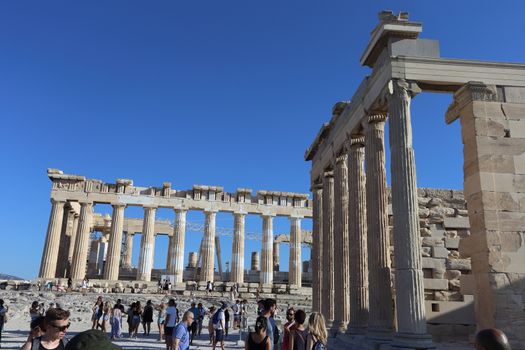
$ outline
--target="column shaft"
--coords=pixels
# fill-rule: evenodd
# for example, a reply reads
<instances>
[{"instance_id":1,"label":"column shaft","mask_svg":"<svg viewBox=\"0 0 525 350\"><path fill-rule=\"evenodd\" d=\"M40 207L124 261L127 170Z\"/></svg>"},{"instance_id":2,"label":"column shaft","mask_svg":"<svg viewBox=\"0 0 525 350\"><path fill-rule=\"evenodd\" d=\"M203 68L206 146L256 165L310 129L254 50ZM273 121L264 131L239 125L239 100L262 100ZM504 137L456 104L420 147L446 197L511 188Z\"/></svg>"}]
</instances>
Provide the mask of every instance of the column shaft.
<instances>
[{"instance_id":1,"label":"column shaft","mask_svg":"<svg viewBox=\"0 0 525 350\"><path fill-rule=\"evenodd\" d=\"M234 233L232 249L232 257L231 280L233 282L240 283L244 283L244 256L245 222L245 214L241 213L234 213Z\"/></svg>"},{"instance_id":2,"label":"column shaft","mask_svg":"<svg viewBox=\"0 0 525 350\"><path fill-rule=\"evenodd\" d=\"M205 211L205 230L204 237L202 243L202 251L201 266L200 281L214 281L214 266L215 244L216 212L212 211Z\"/></svg>"},{"instance_id":3,"label":"column shaft","mask_svg":"<svg viewBox=\"0 0 525 350\"><path fill-rule=\"evenodd\" d=\"M273 244L273 266L274 272L280 270L280 242L274 241Z\"/></svg>"},{"instance_id":4,"label":"column shaft","mask_svg":"<svg viewBox=\"0 0 525 350\"><path fill-rule=\"evenodd\" d=\"M90 242L90 236L92 212L92 202L80 202L80 212L75 243L75 252L72 263L71 272L71 278L74 280L80 280L86 278L88 253Z\"/></svg>"},{"instance_id":5,"label":"column shaft","mask_svg":"<svg viewBox=\"0 0 525 350\"><path fill-rule=\"evenodd\" d=\"M365 176L363 167L364 163L364 137L355 137L350 140L350 147L348 159L349 179L348 190L349 188L349 220L350 224L349 229L349 235L351 243L349 253L350 267L350 320L348 332L354 334L360 334L365 333L368 320L368 272L367 249L366 206Z\"/></svg>"},{"instance_id":6,"label":"column shaft","mask_svg":"<svg viewBox=\"0 0 525 350\"><path fill-rule=\"evenodd\" d=\"M124 217L125 204L113 204L113 209L111 227L111 232L109 240L109 244L104 272L104 279L109 280L118 280L121 255L122 237L123 233Z\"/></svg>"},{"instance_id":7,"label":"column shaft","mask_svg":"<svg viewBox=\"0 0 525 350\"><path fill-rule=\"evenodd\" d=\"M412 139L410 108L411 97L408 84L401 80L392 81L392 87L388 102L390 127L391 168L392 188L392 207L395 220L394 227L394 248L395 268L397 331L395 338L396 345L411 347L415 344L422 349L432 341L426 335L426 322L422 266L421 259L417 193L415 163Z\"/></svg>"},{"instance_id":8,"label":"column shaft","mask_svg":"<svg viewBox=\"0 0 525 350\"><path fill-rule=\"evenodd\" d=\"M55 276L57 278L61 278L68 277L67 273L68 267L68 255L70 242L71 232L72 227L73 223L74 212L69 210L68 206L65 206L63 217L63 221L60 236L59 250L58 254L56 271Z\"/></svg>"},{"instance_id":9,"label":"column shaft","mask_svg":"<svg viewBox=\"0 0 525 350\"><path fill-rule=\"evenodd\" d=\"M171 245L172 243L171 249L172 259L171 264L172 269L170 273L175 275L175 282L179 283L183 283L184 262L185 242L186 217L187 211L183 210L175 209L175 224L173 233L173 237L170 241Z\"/></svg>"},{"instance_id":10,"label":"column shaft","mask_svg":"<svg viewBox=\"0 0 525 350\"><path fill-rule=\"evenodd\" d=\"M67 276L71 277L71 272L72 264L75 252L76 238L77 238L79 219L79 214L74 213L74 216L69 246L68 253L68 263Z\"/></svg>"},{"instance_id":11,"label":"column shaft","mask_svg":"<svg viewBox=\"0 0 525 350\"><path fill-rule=\"evenodd\" d=\"M39 277L44 278L54 278L55 276L60 240L60 234L62 226L64 208L65 202L52 199L51 201L52 205L44 249L43 251Z\"/></svg>"},{"instance_id":12,"label":"column shaft","mask_svg":"<svg viewBox=\"0 0 525 350\"><path fill-rule=\"evenodd\" d=\"M290 217L290 221L291 225L290 230L290 245L289 268L289 284L294 286L301 287L302 283L301 276L302 278L301 253L301 218L295 217Z\"/></svg>"},{"instance_id":13,"label":"column shaft","mask_svg":"<svg viewBox=\"0 0 525 350\"><path fill-rule=\"evenodd\" d=\"M261 257L261 261L260 282L263 284L273 284L273 217L268 215L263 215L263 225Z\"/></svg>"},{"instance_id":14,"label":"column shaft","mask_svg":"<svg viewBox=\"0 0 525 350\"><path fill-rule=\"evenodd\" d=\"M348 192L348 163L346 154L342 154L336 159L336 163L334 171L334 197L335 209L334 218L335 224L334 228L335 244L335 260L334 264L335 270L335 279L336 283L334 295L335 301L334 326L338 332L345 332L349 320L350 308L350 297L349 293L350 287L349 245L349 212L348 203L349 199Z\"/></svg>"},{"instance_id":15,"label":"column shaft","mask_svg":"<svg viewBox=\"0 0 525 350\"><path fill-rule=\"evenodd\" d=\"M323 287L322 300L323 312L328 328L332 326L334 318L334 306L335 308L334 298L335 279L334 264L334 184L333 171L325 172L323 183L323 254L322 252L323 259L322 264L323 272L322 289Z\"/></svg>"},{"instance_id":16,"label":"column shaft","mask_svg":"<svg viewBox=\"0 0 525 350\"><path fill-rule=\"evenodd\" d=\"M123 262L122 267L127 269L131 269L132 267L132 257L133 243L134 233L130 232L125 232L125 246L124 244L125 249L123 258Z\"/></svg>"},{"instance_id":17,"label":"column shaft","mask_svg":"<svg viewBox=\"0 0 525 350\"><path fill-rule=\"evenodd\" d=\"M322 264L323 260L323 205L322 201L323 195L323 189L322 184L314 184L313 187L313 244L311 258L312 256L312 311L324 313L322 308L323 274Z\"/></svg>"},{"instance_id":18,"label":"column shaft","mask_svg":"<svg viewBox=\"0 0 525 350\"><path fill-rule=\"evenodd\" d=\"M137 270L137 280L142 281L151 281L151 272L153 267L155 243L155 221L156 207L144 207L144 212L143 227L141 241L141 248L139 256L139 260Z\"/></svg>"},{"instance_id":19,"label":"column shaft","mask_svg":"<svg viewBox=\"0 0 525 350\"><path fill-rule=\"evenodd\" d=\"M390 246L388 222L388 204L385 159L384 138L384 124L387 116L378 114L369 117L365 132L366 193L368 239L367 243L368 251L369 283L369 316L368 337L379 339L390 339L392 334L392 300L389 250Z\"/></svg>"}]
</instances>

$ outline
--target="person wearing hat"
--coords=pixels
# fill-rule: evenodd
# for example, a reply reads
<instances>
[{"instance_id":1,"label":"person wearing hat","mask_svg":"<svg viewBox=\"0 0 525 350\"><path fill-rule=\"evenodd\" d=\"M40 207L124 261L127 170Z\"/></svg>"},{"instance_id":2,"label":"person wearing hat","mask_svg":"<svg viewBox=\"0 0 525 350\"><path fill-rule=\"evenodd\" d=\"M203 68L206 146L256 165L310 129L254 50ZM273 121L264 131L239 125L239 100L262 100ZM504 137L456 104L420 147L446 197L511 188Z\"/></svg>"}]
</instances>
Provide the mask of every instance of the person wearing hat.
<instances>
[{"instance_id":1,"label":"person wearing hat","mask_svg":"<svg viewBox=\"0 0 525 350\"><path fill-rule=\"evenodd\" d=\"M113 350L122 349L122 348L112 343L108 338L105 333L99 330L91 330L85 331L78 334L69 341L64 350Z\"/></svg>"}]
</instances>

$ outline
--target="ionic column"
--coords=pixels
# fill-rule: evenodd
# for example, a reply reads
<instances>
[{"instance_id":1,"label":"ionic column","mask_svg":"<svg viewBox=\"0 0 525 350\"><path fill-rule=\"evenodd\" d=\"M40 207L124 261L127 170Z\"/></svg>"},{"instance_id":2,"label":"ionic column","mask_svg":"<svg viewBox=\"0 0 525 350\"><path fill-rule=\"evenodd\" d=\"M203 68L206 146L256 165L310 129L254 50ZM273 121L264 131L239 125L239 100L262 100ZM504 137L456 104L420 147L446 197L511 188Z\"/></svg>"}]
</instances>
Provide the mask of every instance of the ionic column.
<instances>
[{"instance_id":1,"label":"ionic column","mask_svg":"<svg viewBox=\"0 0 525 350\"><path fill-rule=\"evenodd\" d=\"M75 242L75 253L73 256L71 271L71 278L74 280L81 280L86 277L88 253L90 242L90 234L92 215L92 202L80 202L80 211L76 237Z\"/></svg>"},{"instance_id":2,"label":"ionic column","mask_svg":"<svg viewBox=\"0 0 525 350\"><path fill-rule=\"evenodd\" d=\"M155 221L156 207L144 206L144 212L143 227L141 241L141 248L139 256L139 260L137 270L137 280L142 281L151 281L151 273L153 266L155 243L155 228L154 230Z\"/></svg>"},{"instance_id":3,"label":"ionic column","mask_svg":"<svg viewBox=\"0 0 525 350\"><path fill-rule=\"evenodd\" d=\"M63 217L65 201L51 199L52 206L50 216L44 249L43 251L39 276L41 278L54 278L55 276L60 240L60 234L62 226Z\"/></svg>"},{"instance_id":4,"label":"ionic column","mask_svg":"<svg viewBox=\"0 0 525 350\"><path fill-rule=\"evenodd\" d=\"M274 272L280 270L280 242L274 241L273 244L273 266Z\"/></svg>"},{"instance_id":5,"label":"ionic column","mask_svg":"<svg viewBox=\"0 0 525 350\"><path fill-rule=\"evenodd\" d=\"M273 217L270 215L263 215L263 228L262 237L261 260L260 283L265 284L273 284Z\"/></svg>"},{"instance_id":6,"label":"ionic column","mask_svg":"<svg viewBox=\"0 0 525 350\"><path fill-rule=\"evenodd\" d=\"M183 283L184 260L186 219L187 210L175 209L175 222L172 239L170 239L170 245L169 250L171 250L171 261L170 265L171 267L170 274L175 275L175 282L179 283Z\"/></svg>"},{"instance_id":7,"label":"ionic column","mask_svg":"<svg viewBox=\"0 0 525 350\"><path fill-rule=\"evenodd\" d=\"M395 220L393 232L394 244L396 299L396 313L398 329L394 336L394 346L423 349L432 346L431 339L426 330L426 322L423 277L421 257L415 162L413 148L410 109L411 96L414 92L409 90L409 84L403 80L392 80L388 97L390 151L391 155L392 209Z\"/></svg>"},{"instance_id":8,"label":"ionic column","mask_svg":"<svg viewBox=\"0 0 525 350\"><path fill-rule=\"evenodd\" d=\"M334 323L333 326L335 331L342 332L346 330L349 319L350 309L350 298L349 294L350 286L349 245L349 214L348 203L349 199L348 192L348 167L347 154L343 152L336 160L334 171L334 201L335 205L334 222L335 249L334 254L335 279L336 283L334 295L335 301Z\"/></svg>"},{"instance_id":9,"label":"ionic column","mask_svg":"<svg viewBox=\"0 0 525 350\"><path fill-rule=\"evenodd\" d=\"M385 113L368 116L368 122L365 126L365 148L367 221L368 235L367 239L369 276L369 316L367 336L372 339L383 340L392 339L392 300L389 251L388 202L385 161L384 136L384 126L386 118Z\"/></svg>"},{"instance_id":10,"label":"ionic column","mask_svg":"<svg viewBox=\"0 0 525 350\"><path fill-rule=\"evenodd\" d=\"M127 269L131 269L132 267L132 255L133 245L134 233L130 232L126 232L124 233L125 239L125 249L123 259L122 267Z\"/></svg>"},{"instance_id":11,"label":"ionic column","mask_svg":"<svg viewBox=\"0 0 525 350\"><path fill-rule=\"evenodd\" d=\"M214 281L214 263L215 245L216 211L205 211L205 231L202 243L202 251L201 266L200 281Z\"/></svg>"},{"instance_id":12,"label":"ionic column","mask_svg":"<svg viewBox=\"0 0 525 350\"><path fill-rule=\"evenodd\" d=\"M290 217L290 245L289 268L289 284L294 286L301 287L302 283L301 276L302 278L301 243L302 240L301 235L301 217Z\"/></svg>"},{"instance_id":13,"label":"ionic column","mask_svg":"<svg viewBox=\"0 0 525 350\"><path fill-rule=\"evenodd\" d=\"M245 218L246 214L242 213L234 213L234 234L232 248L232 257L231 282L244 283L244 250L245 228Z\"/></svg>"},{"instance_id":14,"label":"ionic column","mask_svg":"<svg viewBox=\"0 0 525 350\"><path fill-rule=\"evenodd\" d=\"M322 264L323 260L323 205L322 201L323 195L323 188L322 184L315 183L312 188L313 192L313 230L312 234L313 238L313 244L311 256L312 264L312 311L324 313L322 308L323 274Z\"/></svg>"},{"instance_id":15,"label":"ionic column","mask_svg":"<svg viewBox=\"0 0 525 350\"><path fill-rule=\"evenodd\" d=\"M355 334L364 334L368 323L368 272L367 249L366 203L365 175L364 170L364 137L355 137L350 140L348 160L349 198L349 232L350 248L349 252L350 272L350 319L348 329L348 333Z\"/></svg>"},{"instance_id":16,"label":"ionic column","mask_svg":"<svg viewBox=\"0 0 525 350\"><path fill-rule=\"evenodd\" d=\"M124 218L124 212L126 205L121 203L111 205L113 209L111 227L111 231L104 274L104 279L109 280L118 280L120 263Z\"/></svg>"},{"instance_id":17,"label":"ionic column","mask_svg":"<svg viewBox=\"0 0 525 350\"><path fill-rule=\"evenodd\" d=\"M323 259L322 266L323 270L322 285L323 290L322 297L322 311L326 320L327 327L332 327L334 318L334 296L335 281L334 262L334 184L333 171L328 171L324 173L323 186L323 197L322 201L323 205L323 251L322 255Z\"/></svg>"}]
</instances>

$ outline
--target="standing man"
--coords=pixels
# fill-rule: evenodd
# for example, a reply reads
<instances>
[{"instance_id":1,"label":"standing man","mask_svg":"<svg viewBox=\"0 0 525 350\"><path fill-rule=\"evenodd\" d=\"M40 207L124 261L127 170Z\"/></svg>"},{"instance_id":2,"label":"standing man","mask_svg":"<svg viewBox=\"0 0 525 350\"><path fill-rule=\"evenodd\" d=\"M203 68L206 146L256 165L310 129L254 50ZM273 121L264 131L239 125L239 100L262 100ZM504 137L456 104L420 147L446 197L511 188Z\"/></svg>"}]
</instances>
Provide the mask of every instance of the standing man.
<instances>
[{"instance_id":1,"label":"standing man","mask_svg":"<svg viewBox=\"0 0 525 350\"><path fill-rule=\"evenodd\" d=\"M262 308L260 312L260 316L267 318L268 322L266 333L270 340L270 346L271 346L270 350L274 350L274 327L272 323L273 318L271 310L272 306L271 304L272 304L270 299L265 299L260 301L262 304Z\"/></svg>"},{"instance_id":2,"label":"standing man","mask_svg":"<svg viewBox=\"0 0 525 350\"><path fill-rule=\"evenodd\" d=\"M224 350L224 339L225 321L225 317L224 310L227 308L227 304L224 302L222 302L222 305L213 316L213 326L215 330L215 338L213 342L213 350L215 350L217 342L221 342L221 349Z\"/></svg>"},{"instance_id":3,"label":"standing man","mask_svg":"<svg viewBox=\"0 0 525 350\"><path fill-rule=\"evenodd\" d=\"M173 341L172 350L188 350L190 345L190 336L188 331L188 327L193 323L194 318L194 314L190 311L186 311L183 316L182 320L175 328L173 335Z\"/></svg>"},{"instance_id":4,"label":"standing man","mask_svg":"<svg viewBox=\"0 0 525 350\"><path fill-rule=\"evenodd\" d=\"M176 308L176 304L174 299L170 299L168 302L168 307L166 310L165 328L165 332L166 350L174 350L172 336L174 332L175 325L177 324L177 316L178 312Z\"/></svg>"}]
</instances>

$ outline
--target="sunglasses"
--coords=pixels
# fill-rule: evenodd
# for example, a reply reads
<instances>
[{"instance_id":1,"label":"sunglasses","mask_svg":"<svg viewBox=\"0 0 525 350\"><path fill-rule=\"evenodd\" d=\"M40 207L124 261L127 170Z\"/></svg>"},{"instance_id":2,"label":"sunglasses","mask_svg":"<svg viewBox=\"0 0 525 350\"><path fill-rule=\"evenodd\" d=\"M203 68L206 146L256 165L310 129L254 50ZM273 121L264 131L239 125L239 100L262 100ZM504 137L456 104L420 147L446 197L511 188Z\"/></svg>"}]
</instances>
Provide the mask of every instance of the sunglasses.
<instances>
[{"instance_id":1,"label":"sunglasses","mask_svg":"<svg viewBox=\"0 0 525 350\"><path fill-rule=\"evenodd\" d=\"M51 326L59 331L64 332L70 327L71 323L69 322L67 325L63 326L58 326L51 324L49 325Z\"/></svg>"},{"instance_id":2,"label":"sunglasses","mask_svg":"<svg viewBox=\"0 0 525 350\"><path fill-rule=\"evenodd\" d=\"M294 316L294 313L289 313L286 315L290 316Z\"/></svg>"}]
</instances>

